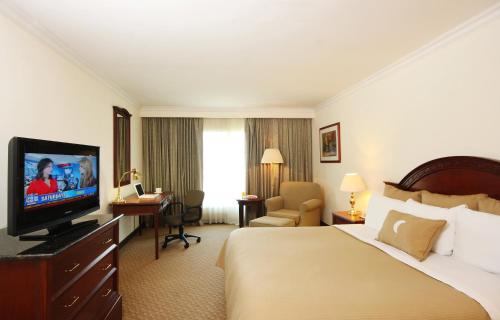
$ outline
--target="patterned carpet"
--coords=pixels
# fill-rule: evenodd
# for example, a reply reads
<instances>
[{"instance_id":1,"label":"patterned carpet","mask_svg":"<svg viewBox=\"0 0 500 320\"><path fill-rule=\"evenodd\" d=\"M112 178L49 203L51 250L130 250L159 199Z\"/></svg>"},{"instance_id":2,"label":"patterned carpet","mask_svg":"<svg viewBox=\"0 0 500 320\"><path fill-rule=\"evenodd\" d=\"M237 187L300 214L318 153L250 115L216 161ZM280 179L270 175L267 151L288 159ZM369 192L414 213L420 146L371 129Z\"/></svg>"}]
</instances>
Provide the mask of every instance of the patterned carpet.
<instances>
[{"instance_id":1,"label":"patterned carpet","mask_svg":"<svg viewBox=\"0 0 500 320\"><path fill-rule=\"evenodd\" d=\"M126 244L120 251L120 291L123 297L123 320L140 320L153 319L172 320L176 319L207 320L225 320L224 289L223 271L215 266L219 250L228 235L237 226L227 225L207 225L200 226L187 227L186 232L203 237L201 243L196 243L196 239L190 239L191 246L185 251L182 241L174 241L165 249L161 250L159 260L154 260L154 233L152 229L145 230L141 236L137 235ZM169 230L162 229L159 235L165 235Z\"/></svg>"}]
</instances>

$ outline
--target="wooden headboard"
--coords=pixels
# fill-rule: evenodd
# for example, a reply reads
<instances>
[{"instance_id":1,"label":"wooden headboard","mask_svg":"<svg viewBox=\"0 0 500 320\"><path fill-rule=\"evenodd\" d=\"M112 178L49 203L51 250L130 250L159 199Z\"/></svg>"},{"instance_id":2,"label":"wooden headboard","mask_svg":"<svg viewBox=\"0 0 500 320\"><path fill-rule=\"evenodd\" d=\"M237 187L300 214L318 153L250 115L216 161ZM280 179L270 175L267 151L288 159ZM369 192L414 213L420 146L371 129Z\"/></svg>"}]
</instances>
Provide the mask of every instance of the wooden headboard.
<instances>
[{"instance_id":1,"label":"wooden headboard","mask_svg":"<svg viewBox=\"0 0 500 320\"><path fill-rule=\"evenodd\" d=\"M409 173L398 183L387 183L405 190L427 190L435 193L461 195L482 193L486 193L491 197L500 200L500 161L477 157L465 156L454 156L436 159L425 163L414 169Z\"/></svg>"}]
</instances>

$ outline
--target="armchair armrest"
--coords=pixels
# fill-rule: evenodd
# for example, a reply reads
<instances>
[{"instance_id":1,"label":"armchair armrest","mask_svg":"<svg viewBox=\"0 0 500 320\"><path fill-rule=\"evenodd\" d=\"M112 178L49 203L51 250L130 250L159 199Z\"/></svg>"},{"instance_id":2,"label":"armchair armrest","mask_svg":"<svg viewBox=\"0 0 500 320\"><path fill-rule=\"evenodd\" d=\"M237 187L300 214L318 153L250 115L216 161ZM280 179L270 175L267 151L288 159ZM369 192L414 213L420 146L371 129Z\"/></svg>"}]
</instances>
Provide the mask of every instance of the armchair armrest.
<instances>
[{"instance_id":1,"label":"armchair armrest","mask_svg":"<svg viewBox=\"0 0 500 320\"><path fill-rule=\"evenodd\" d=\"M316 226L320 225L320 221L322 201L318 199L312 199L302 203L299 208L300 214L300 221L299 226Z\"/></svg>"},{"instance_id":2,"label":"armchair armrest","mask_svg":"<svg viewBox=\"0 0 500 320\"><path fill-rule=\"evenodd\" d=\"M281 196L277 196L265 200L265 205L268 212L271 211L275 211L283 208L283 199Z\"/></svg>"},{"instance_id":3,"label":"armchair armrest","mask_svg":"<svg viewBox=\"0 0 500 320\"><path fill-rule=\"evenodd\" d=\"M318 199L312 199L302 203L299 208L299 211L302 213L316 209L322 206L322 201Z\"/></svg>"}]
</instances>

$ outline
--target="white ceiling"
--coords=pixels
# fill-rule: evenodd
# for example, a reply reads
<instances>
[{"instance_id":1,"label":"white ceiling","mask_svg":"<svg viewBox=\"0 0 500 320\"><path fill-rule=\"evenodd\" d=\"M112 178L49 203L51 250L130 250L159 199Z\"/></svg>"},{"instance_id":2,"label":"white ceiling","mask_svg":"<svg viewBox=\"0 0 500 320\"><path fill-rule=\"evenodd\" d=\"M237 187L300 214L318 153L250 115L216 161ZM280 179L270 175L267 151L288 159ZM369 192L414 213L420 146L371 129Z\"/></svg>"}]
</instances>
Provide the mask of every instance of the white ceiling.
<instances>
[{"instance_id":1,"label":"white ceiling","mask_svg":"<svg viewBox=\"0 0 500 320\"><path fill-rule=\"evenodd\" d=\"M450 29L494 4L495 0L164 0L3 0L28 22L59 42L81 62L103 78L117 85L144 106L210 107L312 107L430 41Z\"/></svg>"}]
</instances>

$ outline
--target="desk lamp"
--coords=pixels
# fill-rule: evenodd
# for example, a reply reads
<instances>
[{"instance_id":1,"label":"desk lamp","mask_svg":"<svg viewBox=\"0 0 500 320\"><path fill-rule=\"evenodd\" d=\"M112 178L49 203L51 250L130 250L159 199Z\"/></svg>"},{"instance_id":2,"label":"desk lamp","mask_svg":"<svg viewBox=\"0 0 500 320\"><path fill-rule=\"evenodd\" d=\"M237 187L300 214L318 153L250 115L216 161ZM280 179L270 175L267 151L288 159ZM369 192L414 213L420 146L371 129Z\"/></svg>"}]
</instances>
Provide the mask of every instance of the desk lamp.
<instances>
[{"instance_id":1,"label":"desk lamp","mask_svg":"<svg viewBox=\"0 0 500 320\"><path fill-rule=\"evenodd\" d=\"M131 174L132 180L137 180L140 178L140 174L135 168L122 174L118 184L117 194L114 200L115 203L124 203L125 201L122 196L121 193L121 183L124 178L127 174Z\"/></svg>"}]
</instances>

